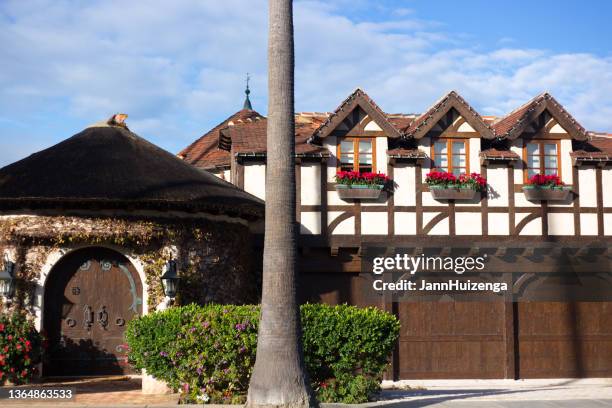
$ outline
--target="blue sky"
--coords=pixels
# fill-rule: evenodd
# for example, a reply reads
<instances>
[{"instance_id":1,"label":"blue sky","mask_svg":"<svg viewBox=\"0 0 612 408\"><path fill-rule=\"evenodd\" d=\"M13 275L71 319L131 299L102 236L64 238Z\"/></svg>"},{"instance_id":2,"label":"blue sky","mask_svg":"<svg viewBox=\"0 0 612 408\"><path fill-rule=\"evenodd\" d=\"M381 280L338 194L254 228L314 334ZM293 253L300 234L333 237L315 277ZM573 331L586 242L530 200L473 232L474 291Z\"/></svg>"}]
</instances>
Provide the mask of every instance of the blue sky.
<instances>
[{"instance_id":1,"label":"blue sky","mask_svg":"<svg viewBox=\"0 0 612 408\"><path fill-rule=\"evenodd\" d=\"M126 1L1 0L0 13L0 167L75 134L89 124L121 111L129 114L128 123L133 131L175 153L242 106L244 79L246 71L252 74L253 108L266 114L266 1L254 0L175 0ZM295 1L296 69L296 109L300 111L330 111L357 86L363 87L386 112L421 112L450 89L458 90L481 114L503 115L542 91L550 91L587 129L612 132L612 52L610 48L612 1L537 1L391 1L339 0L333 1Z\"/></svg>"}]
</instances>

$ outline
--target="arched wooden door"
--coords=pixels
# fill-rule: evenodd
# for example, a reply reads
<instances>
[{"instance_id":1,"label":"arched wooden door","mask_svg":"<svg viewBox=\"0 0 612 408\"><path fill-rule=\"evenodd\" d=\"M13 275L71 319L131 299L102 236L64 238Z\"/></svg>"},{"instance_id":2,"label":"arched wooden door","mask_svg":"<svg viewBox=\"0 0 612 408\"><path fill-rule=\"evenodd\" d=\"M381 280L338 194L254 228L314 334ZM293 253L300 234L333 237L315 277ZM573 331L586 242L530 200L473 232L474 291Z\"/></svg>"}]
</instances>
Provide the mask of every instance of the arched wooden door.
<instances>
[{"instance_id":1,"label":"arched wooden door","mask_svg":"<svg viewBox=\"0 0 612 408\"><path fill-rule=\"evenodd\" d=\"M49 337L49 347L43 370L45 376L68 376L122 374L131 372L127 360L124 333L128 322L135 317L142 314L142 284L139 276L132 264L121 254L105 248L88 248L73 252L61 259L52 270L45 286L44 311L44 327Z\"/></svg>"}]
</instances>

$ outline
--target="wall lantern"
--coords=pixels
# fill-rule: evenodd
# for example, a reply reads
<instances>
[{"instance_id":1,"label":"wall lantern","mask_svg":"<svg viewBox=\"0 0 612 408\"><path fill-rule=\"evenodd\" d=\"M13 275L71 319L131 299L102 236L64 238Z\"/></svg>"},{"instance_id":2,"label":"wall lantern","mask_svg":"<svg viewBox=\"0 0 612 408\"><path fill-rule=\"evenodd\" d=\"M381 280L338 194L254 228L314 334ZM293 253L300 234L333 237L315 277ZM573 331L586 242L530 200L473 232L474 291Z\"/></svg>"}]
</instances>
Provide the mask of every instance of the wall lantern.
<instances>
[{"instance_id":1,"label":"wall lantern","mask_svg":"<svg viewBox=\"0 0 612 408\"><path fill-rule=\"evenodd\" d=\"M5 254L2 266L0 270L0 296L7 300L13 296L14 288L15 284L14 273L15 264L9 260L8 254Z\"/></svg>"},{"instance_id":2,"label":"wall lantern","mask_svg":"<svg viewBox=\"0 0 612 408\"><path fill-rule=\"evenodd\" d=\"M172 299L176 296L177 288L180 278L177 273L177 266L176 261L170 260L165 264L163 273L161 279L164 290L166 296Z\"/></svg>"}]
</instances>

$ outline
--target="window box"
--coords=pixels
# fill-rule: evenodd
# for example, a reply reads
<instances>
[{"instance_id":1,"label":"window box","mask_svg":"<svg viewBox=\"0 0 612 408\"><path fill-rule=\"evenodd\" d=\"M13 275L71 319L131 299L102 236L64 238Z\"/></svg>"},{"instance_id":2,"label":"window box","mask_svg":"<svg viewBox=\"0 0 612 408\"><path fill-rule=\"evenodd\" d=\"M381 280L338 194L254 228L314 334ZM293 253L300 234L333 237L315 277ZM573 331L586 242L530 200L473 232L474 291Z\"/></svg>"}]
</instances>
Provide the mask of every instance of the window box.
<instances>
[{"instance_id":1,"label":"window box","mask_svg":"<svg viewBox=\"0 0 612 408\"><path fill-rule=\"evenodd\" d=\"M571 190L570 186L555 187L553 188L547 187L543 187L531 185L526 185L522 187L523 191L527 200L532 201L562 201L567 199L569 195Z\"/></svg>"},{"instance_id":2,"label":"window box","mask_svg":"<svg viewBox=\"0 0 612 408\"><path fill-rule=\"evenodd\" d=\"M477 173L468 174L460 174L458 177L451 173L440 171L434 169L426 175L425 181L429 188L433 198L439 200L472 200L482 191L486 191L487 187L486 179L481 176Z\"/></svg>"},{"instance_id":3,"label":"window box","mask_svg":"<svg viewBox=\"0 0 612 408\"><path fill-rule=\"evenodd\" d=\"M382 190L384 186L380 185L352 185L336 184L336 190L340 198L345 200L348 199L369 199L374 200L379 198L381 194Z\"/></svg>"},{"instance_id":4,"label":"window box","mask_svg":"<svg viewBox=\"0 0 612 408\"><path fill-rule=\"evenodd\" d=\"M571 186L566 186L557 175L534 174L522 188L525 195L526 199L531 201L566 200L568 197L571 190Z\"/></svg>"},{"instance_id":5,"label":"window box","mask_svg":"<svg viewBox=\"0 0 612 408\"><path fill-rule=\"evenodd\" d=\"M434 199L439 200L471 200L475 198L479 191L471 188L455 188L439 186L434 186L430 186L430 191Z\"/></svg>"}]
</instances>

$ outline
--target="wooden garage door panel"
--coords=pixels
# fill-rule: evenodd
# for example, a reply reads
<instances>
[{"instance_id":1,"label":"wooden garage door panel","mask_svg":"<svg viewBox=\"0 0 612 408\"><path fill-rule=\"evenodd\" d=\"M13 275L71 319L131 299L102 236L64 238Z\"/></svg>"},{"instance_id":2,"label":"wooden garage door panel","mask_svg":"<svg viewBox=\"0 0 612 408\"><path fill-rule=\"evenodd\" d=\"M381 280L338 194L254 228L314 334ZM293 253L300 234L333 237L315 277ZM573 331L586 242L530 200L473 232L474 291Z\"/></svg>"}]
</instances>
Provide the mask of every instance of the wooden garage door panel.
<instances>
[{"instance_id":1,"label":"wooden garage door panel","mask_svg":"<svg viewBox=\"0 0 612 408\"><path fill-rule=\"evenodd\" d=\"M504 353L503 320L499 318L503 313L503 303L477 302L405 302L398 305L401 328L399 351L400 361L399 376L404 379L451 378L502 378L504 374Z\"/></svg>"},{"instance_id":2,"label":"wooden garage door panel","mask_svg":"<svg viewBox=\"0 0 612 408\"><path fill-rule=\"evenodd\" d=\"M503 303L477 302L401 302L399 306L399 315L401 322L401 336L420 337L434 335L459 335L464 334L471 335L475 334L482 335L501 335L503 331L503 323L500 318L503 314Z\"/></svg>"},{"instance_id":3,"label":"wooden garage door panel","mask_svg":"<svg viewBox=\"0 0 612 408\"><path fill-rule=\"evenodd\" d=\"M525 302L518 305L519 320L519 377L525 378L594 377L608 377L612 375L612 303L607 302L575 303L545 302Z\"/></svg>"},{"instance_id":4,"label":"wooden garage door panel","mask_svg":"<svg viewBox=\"0 0 612 408\"><path fill-rule=\"evenodd\" d=\"M500 356L503 356L503 341L495 341L475 339L471 341L466 340L460 341L400 341L400 355L402 359L400 365L400 379L453 378L499 378L503 376L503 371L500 367Z\"/></svg>"}]
</instances>

